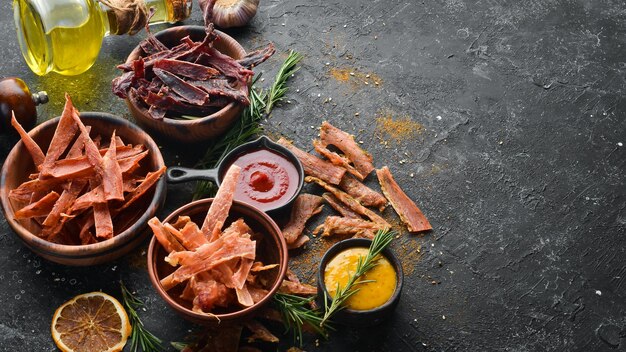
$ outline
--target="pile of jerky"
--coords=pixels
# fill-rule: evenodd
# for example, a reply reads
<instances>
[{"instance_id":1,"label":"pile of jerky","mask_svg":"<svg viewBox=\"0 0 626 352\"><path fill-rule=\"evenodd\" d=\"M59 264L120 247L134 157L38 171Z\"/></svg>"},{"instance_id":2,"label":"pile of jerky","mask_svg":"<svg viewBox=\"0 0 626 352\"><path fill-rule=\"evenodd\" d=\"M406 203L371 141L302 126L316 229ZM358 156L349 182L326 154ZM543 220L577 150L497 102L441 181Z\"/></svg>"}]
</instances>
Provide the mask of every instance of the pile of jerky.
<instances>
[{"instance_id":1,"label":"pile of jerky","mask_svg":"<svg viewBox=\"0 0 626 352\"><path fill-rule=\"evenodd\" d=\"M156 120L162 120L167 114L167 118L179 118L183 116L206 116L233 102L247 106L250 102L248 98L248 86L254 74L251 68L263 62L276 52L273 44L250 53L237 61L216 49L213 44L220 39L214 30L213 24L209 22L206 26L206 37L201 41L195 42L188 36L183 37L178 45L171 48L167 47L148 31L148 37L139 44L145 55L136 60L118 66L124 73L112 81L113 93L122 98L131 100L137 105L147 108L149 115Z\"/></svg>"}]
</instances>

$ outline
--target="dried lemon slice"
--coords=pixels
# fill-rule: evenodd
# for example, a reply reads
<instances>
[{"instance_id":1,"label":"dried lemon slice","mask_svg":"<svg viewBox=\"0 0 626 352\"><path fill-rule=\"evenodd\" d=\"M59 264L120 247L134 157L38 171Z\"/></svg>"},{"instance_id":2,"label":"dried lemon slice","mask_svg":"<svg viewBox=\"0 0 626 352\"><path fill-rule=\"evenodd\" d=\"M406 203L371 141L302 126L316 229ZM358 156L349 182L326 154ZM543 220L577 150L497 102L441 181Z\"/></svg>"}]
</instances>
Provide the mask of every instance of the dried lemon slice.
<instances>
[{"instance_id":1,"label":"dried lemon slice","mask_svg":"<svg viewBox=\"0 0 626 352\"><path fill-rule=\"evenodd\" d=\"M132 330L127 314L120 302L108 295L101 292L93 292L76 296L61 306L56 310L52 320L51 329L52 337L58 348L64 352L113 352L122 350Z\"/></svg>"}]
</instances>

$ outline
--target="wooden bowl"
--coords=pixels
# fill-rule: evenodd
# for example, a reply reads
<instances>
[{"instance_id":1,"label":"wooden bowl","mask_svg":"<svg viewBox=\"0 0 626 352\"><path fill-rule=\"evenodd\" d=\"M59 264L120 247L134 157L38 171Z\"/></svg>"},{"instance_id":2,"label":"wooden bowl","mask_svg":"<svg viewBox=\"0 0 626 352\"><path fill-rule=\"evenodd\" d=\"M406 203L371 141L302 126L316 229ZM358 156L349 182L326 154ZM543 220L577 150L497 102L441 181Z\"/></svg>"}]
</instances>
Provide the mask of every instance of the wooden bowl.
<instances>
[{"instance_id":1,"label":"wooden bowl","mask_svg":"<svg viewBox=\"0 0 626 352\"><path fill-rule=\"evenodd\" d=\"M17 188L20 184L28 179L29 174L35 172L35 167L23 143L19 141L10 152L6 159L0 174L0 201L4 215L8 223L25 245L34 252L46 259L60 264L76 266L86 266L98 264L113 260L127 253L137 246L146 236L148 232L144 230L149 219L154 216L158 209L164 203L166 192L166 180L163 176L148 194L143 197L143 202L140 206L141 211L137 211L135 218L128 227L121 232L116 231L116 235L112 238L95 244L85 245L63 245L49 242L36 236L33 232L39 230L31 220L14 220L14 212L16 205L8 197L10 190ZM165 165L158 147L151 137L135 125L126 120L107 113L95 112L82 112L81 119L85 125L91 126L91 132L92 136L99 134L110 137L113 131L127 143L144 145L149 151L148 156L142 160L142 171L156 171ZM42 147L49 145L59 120L58 117L40 124L28 133Z\"/></svg>"},{"instance_id":2,"label":"wooden bowl","mask_svg":"<svg viewBox=\"0 0 626 352\"><path fill-rule=\"evenodd\" d=\"M252 237L257 241L256 252L256 260L262 261L264 265L273 264L279 264L278 268L270 269L271 276L269 280L272 284L267 288L269 292L262 300L247 308L236 307L231 310L216 311L211 314L205 314L194 312L190 302L180 299L180 294L184 285L180 285L166 292L159 281L176 269L164 261L167 253L154 236L150 243L147 256L147 261L149 276L155 289L167 304L184 318L192 322L205 325L229 324L242 322L251 317L261 308L270 302L273 295L281 285L287 269L288 253L286 242L279 228L271 218L260 210L245 203L234 201L225 225L226 228L232 221L243 218L246 223L259 237ZM197 225L202 223L213 200L209 198L196 201L179 208L167 217L163 222L174 222L180 216L189 216Z\"/></svg>"},{"instance_id":3,"label":"wooden bowl","mask_svg":"<svg viewBox=\"0 0 626 352\"><path fill-rule=\"evenodd\" d=\"M377 325L383 322L391 316L400 299L403 285L403 274L401 262L399 260L389 248L385 248L381 253L390 263L393 267L396 274L396 286L394 292L387 302L382 305L372 309L366 310L355 310L346 308L339 311L332 317L332 320L338 323L354 327L367 327ZM330 248L323 256L319 265L317 277L318 281L318 301L322 307L324 298L330 296L324 282L324 273L327 265L336 255L345 250L351 248L360 247L369 248L372 241L368 239L360 238L350 238L337 243Z\"/></svg>"},{"instance_id":4,"label":"wooden bowl","mask_svg":"<svg viewBox=\"0 0 626 352\"><path fill-rule=\"evenodd\" d=\"M141 126L166 138L180 142L187 143L206 141L223 133L239 118L244 106L232 102L216 112L210 115L192 120L174 119L166 117L161 120L154 120L148 113L146 106L139 102L135 95L130 92L126 101L131 113ZM201 41L205 36L205 28L201 26L184 25L166 29L154 35L169 48L179 44L180 39L188 35L195 41ZM244 48L233 38L222 32L215 30L219 38L214 43L214 47L224 54L236 59L243 58L246 54ZM131 63L146 53L138 45L128 56L126 63Z\"/></svg>"}]
</instances>

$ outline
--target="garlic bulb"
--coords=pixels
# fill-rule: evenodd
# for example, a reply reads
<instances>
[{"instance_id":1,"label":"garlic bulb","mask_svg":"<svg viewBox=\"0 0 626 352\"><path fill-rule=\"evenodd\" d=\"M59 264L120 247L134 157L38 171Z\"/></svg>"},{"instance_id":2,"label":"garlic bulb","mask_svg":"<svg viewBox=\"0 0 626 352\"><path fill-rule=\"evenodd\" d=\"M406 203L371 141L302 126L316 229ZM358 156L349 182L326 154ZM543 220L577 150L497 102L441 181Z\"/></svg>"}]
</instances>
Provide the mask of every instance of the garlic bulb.
<instances>
[{"instance_id":1,"label":"garlic bulb","mask_svg":"<svg viewBox=\"0 0 626 352\"><path fill-rule=\"evenodd\" d=\"M255 15L257 11L259 0L216 0L213 10L213 23L219 27L223 28L238 27L243 26L249 22Z\"/></svg>"}]
</instances>

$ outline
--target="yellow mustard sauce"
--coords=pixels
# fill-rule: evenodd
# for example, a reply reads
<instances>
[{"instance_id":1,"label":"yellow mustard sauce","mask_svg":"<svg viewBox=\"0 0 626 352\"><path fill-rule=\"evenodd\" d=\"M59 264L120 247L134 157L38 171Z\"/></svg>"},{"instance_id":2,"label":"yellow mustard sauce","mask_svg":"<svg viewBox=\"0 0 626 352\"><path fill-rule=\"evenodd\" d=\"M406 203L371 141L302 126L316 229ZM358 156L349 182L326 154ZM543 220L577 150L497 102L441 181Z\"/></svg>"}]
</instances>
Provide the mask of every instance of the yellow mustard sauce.
<instances>
[{"instance_id":1,"label":"yellow mustard sauce","mask_svg":"<svg viewBox=\"0 0 626 352\"><path fill-rule=\"evenodd\" d=\"M353 286L355 288L360 288L358 292L350 297L346 302L346 307L355 310L369 310L380 306L386 303L394 293L396 285L396 273L392 265L386 258L381 255L377 261L377 265L366 273L359 281L373 280L372 282L360 283ZM356 247L344 250L335 256L326 266L324 274L324 283L331 297L334 297L338 283L342 288L346 284L350 277L355 273L359 256L360 257L366 258L368 252L368 248Z\"/></svg>"}]
</instances>

